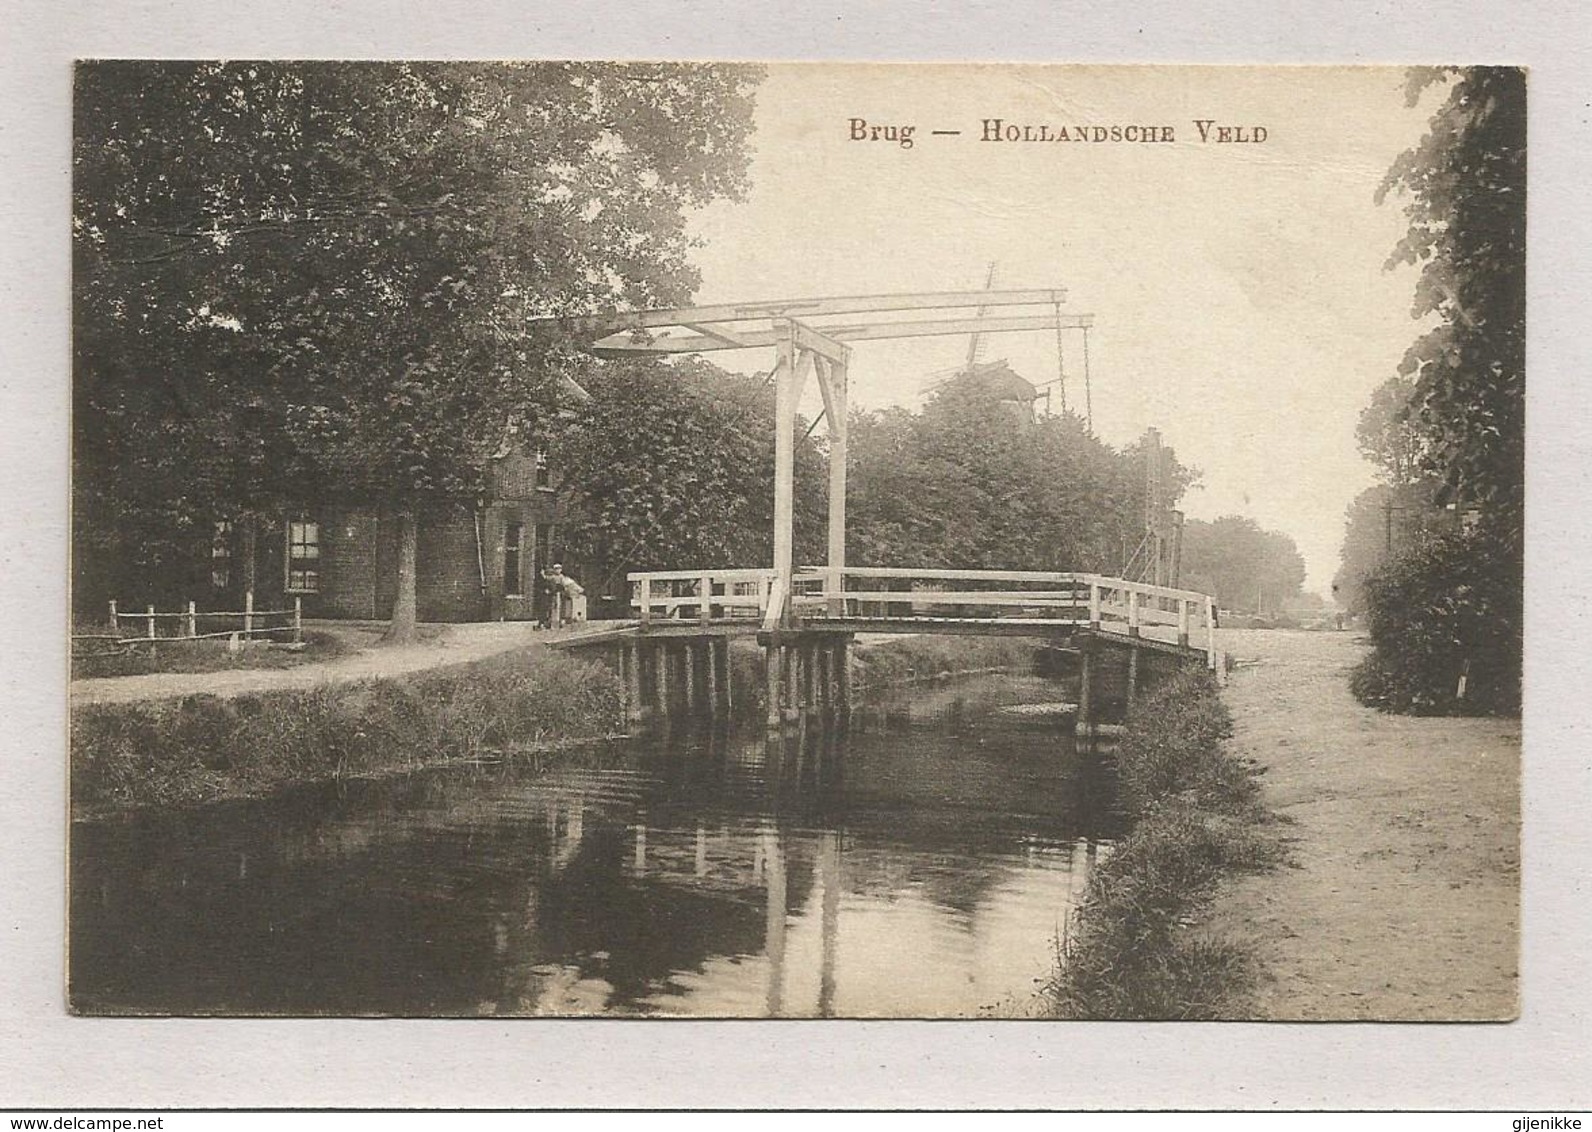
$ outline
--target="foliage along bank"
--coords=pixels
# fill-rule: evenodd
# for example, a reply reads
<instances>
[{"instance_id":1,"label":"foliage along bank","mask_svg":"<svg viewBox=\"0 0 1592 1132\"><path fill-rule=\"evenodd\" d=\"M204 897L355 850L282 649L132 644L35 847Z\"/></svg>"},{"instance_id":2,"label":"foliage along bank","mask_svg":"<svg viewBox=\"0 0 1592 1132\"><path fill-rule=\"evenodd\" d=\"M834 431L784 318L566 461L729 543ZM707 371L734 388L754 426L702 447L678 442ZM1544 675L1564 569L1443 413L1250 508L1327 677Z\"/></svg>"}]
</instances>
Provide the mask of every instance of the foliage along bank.
<instances>
[{"instance_id":1,"label":"foliage along bank","mask_svg":"<svg viewBox=\"0 0 1592 1132\"><path fill-rule=\"evenodd\" d=\"M1224 879L1236 873L1270 869L1283 860L1283 847L1273 827L1278 819L1261 805L1257 766L1230 753L1231 720L1212 675L1202 670L1181 672L1134 706L1117 752L1119 798L1129 830L1094 872L1058 947L1058 967L1045 991L1052 1013L1061 1018L1136 1020L1241 1018L1243 997L1256 975L1254 958L1241 942L1204 938L1193 923Z\"/></svg>"},{"instance_id":2,"label":"foliage along bank","mask_svg":"<svg viewBox=\"0 0 1592 1132\"><path fill-rule=\"evenodd\" d=\"M203 695L73 708L70 724L70 783L73 817L91 817L133 808L181 806L262 794L291 784L410 771L426 766L532 753L550 746L598 738L623 726L619 682L605 666L540 650L415 675L228 697Z\"/></svg>"},{"instance_id":3,"label":"foliage along bank","mask_svg":"<svg viewBox=\"0 0 1592 1132\"><path fill-rule=\"evenodd\" d=\"M686 303L699 282L685 220L695 208L745 193L758 67L717 63L229 61L86 61L75 70L73 249L74 319L73 443L74 599L91 616L124 587L170 598L161 587L220 519L340 502L392 509L404 527L394 571L396 624L413 616L413 525L423 504L477 495L488 459L510 435L536 442L556 418L560 381L573 364L565 343L515 332L532 317Z\"/></svg>"},{"instance_id":4,"label":"foliage along bank","mask_svg":"<svg viewBox=\"0 0 1592 1132\"><path fill-rule=\"evenodd\" d=\"M1445 93L1421 142L1394 162L1377 195L1400 194L1411 230L1394 250L1388 266L1421 265L1411 314L1433 325L1410 346L1395 377L1379 389L1360 420L1361 451L1378 467L1380 499L1364 494L1352 509L1339 586L1364 608L1374 650L1353 675L1351 687L1361 702L1391 710L1427 713L1519 713L1522 669L1525 369L1526 77L1522 67L1414 68L1407 87L1411 103L1435 84Z\"/></svg>"}]
</instances>

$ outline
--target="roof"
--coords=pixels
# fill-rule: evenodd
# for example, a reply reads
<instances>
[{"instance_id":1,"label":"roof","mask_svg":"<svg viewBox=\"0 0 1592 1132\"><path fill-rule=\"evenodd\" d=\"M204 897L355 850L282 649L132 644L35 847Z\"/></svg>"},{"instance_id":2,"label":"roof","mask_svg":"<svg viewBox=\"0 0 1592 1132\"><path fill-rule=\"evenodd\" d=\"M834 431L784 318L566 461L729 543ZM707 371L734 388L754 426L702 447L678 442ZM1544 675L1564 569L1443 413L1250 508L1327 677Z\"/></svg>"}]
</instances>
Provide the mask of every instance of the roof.
<instances>
[{"instance_id":1,"label":"roof","mask_svg":"<svg viewBox=\"0 0 1592 1132\"><path fill-rule=\"evenodd\" d=\"M1038 388L1016 373L1004 358L986 363L977 363L964 369L953 381L974 386L1001 401L1013 401L1028 404L1039 398Z\"/></svg>"}]
</instances>

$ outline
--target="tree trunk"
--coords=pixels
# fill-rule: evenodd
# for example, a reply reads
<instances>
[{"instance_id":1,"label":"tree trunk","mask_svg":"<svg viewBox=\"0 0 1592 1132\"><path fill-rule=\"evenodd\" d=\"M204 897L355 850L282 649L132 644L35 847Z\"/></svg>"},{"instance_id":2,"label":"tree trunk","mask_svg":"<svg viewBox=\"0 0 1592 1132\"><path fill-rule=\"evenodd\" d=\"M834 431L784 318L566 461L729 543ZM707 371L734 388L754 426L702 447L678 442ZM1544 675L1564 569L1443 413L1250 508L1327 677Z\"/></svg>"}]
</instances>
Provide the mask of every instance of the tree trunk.
<instances>
[{"instance_id":1,"label":"tree trunk","mask_svg":"<svg viewBox=\"0 0 1592 1132\"><path fill-rule=\"evenodd\" d=\"M417 520L413 510L405 509L397 513L399 528L397 566L397 586L391 621L384 637L386 641L403 642L413 641L417 636L416 578Z\"/></svg>"},{"instance_id":2,"label":"tree trunk","mask_svg":"<svg viewBox=\"0 0 1592 1132\"><path fill-rule=\"evenodd\" d=\"M244 592L253 592L257 590L257 534L258 528L256 515L252 511L243 513L240 517L241 534L242 586Z\"/></svg>"}]
</instances>

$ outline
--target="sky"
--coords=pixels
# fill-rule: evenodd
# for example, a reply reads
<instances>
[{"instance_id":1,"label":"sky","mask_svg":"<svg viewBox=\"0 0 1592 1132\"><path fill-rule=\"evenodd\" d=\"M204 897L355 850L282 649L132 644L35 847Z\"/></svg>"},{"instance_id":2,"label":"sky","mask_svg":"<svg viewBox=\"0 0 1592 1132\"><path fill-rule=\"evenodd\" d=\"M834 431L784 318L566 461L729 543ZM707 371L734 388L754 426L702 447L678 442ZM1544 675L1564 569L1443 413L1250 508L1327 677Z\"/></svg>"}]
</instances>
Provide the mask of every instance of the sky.
<instances>
[{"instance_id":1,"label":"sky","mask_svg":"<svg viewBox=\"0 0 1592 1132\"><path fill-rule=\"evenodd\" d=\"M750 191L743 202L718 202L693 217L703 304L798 297L983 288L992 262L996 288L1066 288L1065 312L1094 315L1088 346L1094 429L1108 444L1126 445L1152 426L1202 477L1181 504L1190 519L1238 513L1293 537L1307 563L1306 588L1325 594L1337 568L1346 506L1373 479L1353 436L1359 412L1421 330L1409 313L1417 271L1383 266L1407 225L1397 198L1377 206L1374 193L1391 162L1423 135L1435 99L1405 107L1402 68L1265 68L960 65L784 64L771 66L758 95ZM853 406L920 405L929 375L960 364L969 346L963 337L857 343L850 371ZM1172 128L1171 143L986 142L982 122L994 118L1035 127L1147 125ZM991 337L982 358L1004 358L1035 383L1057 377L1057 335L1050 331ZM1061 344L1070 405L1083 402L1082 341L1074 331ZM852 139L855 117L875 126L915 126L912 143ZM1266 131L1264 142L1202 140L1197 120ZM743 373L768 369L772 359L736 351L714 359Z\"/></svg>"}]
</instances>

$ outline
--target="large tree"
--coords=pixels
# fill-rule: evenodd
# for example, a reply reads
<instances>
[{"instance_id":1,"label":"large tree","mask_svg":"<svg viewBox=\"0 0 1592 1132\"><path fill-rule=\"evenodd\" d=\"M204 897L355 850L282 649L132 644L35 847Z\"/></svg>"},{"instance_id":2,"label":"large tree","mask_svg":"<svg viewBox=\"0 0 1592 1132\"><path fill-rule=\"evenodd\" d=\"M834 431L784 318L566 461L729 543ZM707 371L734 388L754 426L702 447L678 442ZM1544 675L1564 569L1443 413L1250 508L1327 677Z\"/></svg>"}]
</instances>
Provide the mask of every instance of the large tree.
<instances>
[{"instance_id":1,"label":"large tree","mask_svg":"<svg viewBox=\"0 0 1592 1132\"><path fill-rule=\"evenodd\" d=\"M1408 87L1412 101L1435 81L1447 82L1447 93L1420 144L1397 159L1378 194L1402 197L1411 228L1388 263L1420 265L1413 314L1436 324L1410 347L1400 369L1413 382L1403 419L1418 439L1419 468L1437 482L1437 501L1474 515L1460 528L1413 541L1363 580L1373 653L1357 670L1352 687L1363 701L1402 711L1518 711L1521 666L1524 489L1526 77L1520 68L1479 67L1412 71ZM1389 483L1390 492L1409 486Z\"/></svg>"},{"instance_id":2,"label":"large tree","mask_svg":"<svg viewBox=\"0 0 1592 1132\"><path fill-rule=\"evenodd\" d=\"M581 379L593 396L570 423L561 439L559 462L566 472L562 491L569 512L565 540L570 555L596 572L588 581L610 593L628 570L757 567L772 561L775 413L773 385L762 378L733 375L697 357L670 360L639 358L589 364ZM820 562L824 553L826 480L823 454L799 422L795 464L795 545L798 561Z\"/></svg>"},{"instance_id":3,"label":"large tree","mask_svg":"<svg viewBox=\"0 0 1592 1132\"><path fill-rule=\"evenodd\" d=\"M563 358L558 342L528 341L519 330L531 315L686 302L697 284L684 225L688 209L743 190L756 68L704 64L228 63L90 63L78 68L75 141L76 449L77 523L97 532L156 516L169 527L197 526L211 516L324 498L329 489L394 510L401 518L396 636L413 632L415 514L428 499L470 497L480 486L482 459L509 432L544 428Z\"/></svg>"},{"instance_id":4,"label":"large tree","mask_svg":"<svg viewBox=\"0 0 1592 1132\"><path fill-rule=\"evenodd\" d=\"M1358 494L1347 509L1339 569L1333 580L1334 597L1347 612L1357 615L1365 611L1365 580L1398 553L1452 526L1452 518L1439 502L1443 494L1443 481L1430 468L1430 444L1413 416L1414 378L1395 374L1375 390L1368 405L1362 410L1356 433L1362 455L1375 467L1378 482Z\"/></svg>"},{"instance_id":5,"label":"large tree","mask_svg":"<svg viewBox=\"0 0 1592 1132\"><path fill-rule=\"evenodd\" d=\"M1523 69L1508 66L1412 70L1406 92L1411 104L1434 82L1448 82L1448 94L1419 145L1398 157L1377 193L1379 201L1391 194L1401 198L1411 226L1388 262L1421 266L1412 315L1438 321L1408 349L1399 371L1413 380L1407 419L1420 436L1421 462L1441 479L1446 499L1520 517L1524 506L1524 465L1526 142L1526 77Z\"/></svg>"},{"instance_id":6,"label":"large tree","mask_svg":"<svg viewBox=\"0 0 1592 1132\"><path fill-rule=\"evenodd\" d=\"M1273 617L1298 603L1306 573L1305 563L1292 538L1281 532L1263 529L1250 518L1229 514L1208 522L1192 520L1185 524L1183 538L1183 585L1213 594L1219 606Z\"/></svg>"},{"instance_id":7,"label":"large tree","mask_svg":"<svg viewBox=\"0 0 1592 1132\"><path fill-rule=\"evenodd\" d=\"M1143 534L1145 476L1142 449L1135 445L1122 452L1100 442L1073 413L1035 419L971 382L953 382L941 388L919 413L897 409L854 415L849 434L852 460L847 559L859 565L917 564L948 568L1119 571ZM1193 473L1169 460L1170 489L1174 497L1192 481Z\"/></svg>"}]
</instances>

